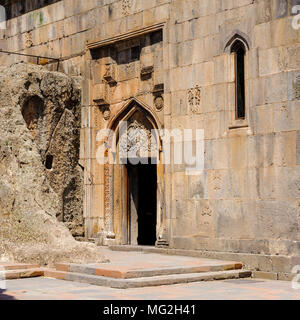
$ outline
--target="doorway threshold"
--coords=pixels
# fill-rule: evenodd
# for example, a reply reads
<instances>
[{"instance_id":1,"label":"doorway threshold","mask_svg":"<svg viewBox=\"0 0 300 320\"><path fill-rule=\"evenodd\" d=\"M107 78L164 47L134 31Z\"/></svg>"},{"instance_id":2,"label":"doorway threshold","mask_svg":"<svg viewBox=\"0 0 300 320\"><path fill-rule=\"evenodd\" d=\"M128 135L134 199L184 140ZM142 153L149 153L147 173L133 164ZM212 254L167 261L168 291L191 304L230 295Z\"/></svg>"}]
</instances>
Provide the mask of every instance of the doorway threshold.
<instances>
[{"instance_id":1,"label":"doorway threshold","mask_svg":"<svg viewBox=\"0 0 300 320\"><path fill-rule=\"evenodd\" d=\"M113 245L109 246L109 249L113 251L117 251L136 252L140 252L159 253L168 254L168 248L163 248L153 245L154 246L146 245Z\"/></svg>"}]
</instances>

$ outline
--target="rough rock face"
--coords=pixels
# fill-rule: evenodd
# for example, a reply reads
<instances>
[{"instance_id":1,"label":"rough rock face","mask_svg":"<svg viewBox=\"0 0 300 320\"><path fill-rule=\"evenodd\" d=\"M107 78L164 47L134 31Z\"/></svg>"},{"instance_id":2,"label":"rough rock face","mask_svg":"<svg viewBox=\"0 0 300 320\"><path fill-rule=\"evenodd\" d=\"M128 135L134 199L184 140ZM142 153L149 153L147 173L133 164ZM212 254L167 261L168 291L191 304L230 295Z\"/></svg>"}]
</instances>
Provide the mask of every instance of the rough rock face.
<instances>
[{"instance_id":1,"label":"rough rock face","mask_svg":"<svg viewBox=\"0 0 300 320\"><path fill-rule=\"evenodd\" d=\"M21 63L6 67L0 68L0 108L1 112L0 121L0 259L18 262L37 262L43 265L50 265L59 261L88 262L97 262L104 261L97 247L91 244L77 242L72 236L64 223L57 220L64 221L75 235L82 235L83 231L82 202L82 169L78 166L80 110L79 106L80 98L80 92L74 80L63 74L47 71L41 67Z\"/></svg>"},{"instance_id":2,"label":"rough rock face","mask_svg":"<svg viewBox=\"0 0 300 320\"><path fill-rule=\"evenodd\" d=\"M61 221L65 222L74 236L83 236L84 231L83 224L82 192L83 186L82 168L78 166L80 138L80 91L71 79L65 76L47 72L40 73L36 72L28 72L28 77L25 72L24 85L25 91L21 92L18 103L20 105L23 117L39 151L44 165L46 169L46 176L51 186L59 197L59 203L60 209L57 218Z\"/></svg>"}]
</instances>

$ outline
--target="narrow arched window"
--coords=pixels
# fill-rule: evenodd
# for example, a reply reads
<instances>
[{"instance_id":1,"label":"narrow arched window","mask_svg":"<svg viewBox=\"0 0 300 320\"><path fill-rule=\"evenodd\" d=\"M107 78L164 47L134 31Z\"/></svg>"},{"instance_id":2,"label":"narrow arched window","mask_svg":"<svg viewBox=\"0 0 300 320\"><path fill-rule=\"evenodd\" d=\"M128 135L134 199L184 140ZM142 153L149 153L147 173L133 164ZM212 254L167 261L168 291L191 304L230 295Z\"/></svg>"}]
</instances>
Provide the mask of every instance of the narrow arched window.
<instances>
[{"instance_id":1,"label":"narrow arched window","mask_svg":"<svg viewBox=\"0 0 300 320\"><path fill-rule=\"evenodd\" d=\"M236 112L236 119L245 119L246 112L245 107L245 58L246 50L244 45L241 41L237 40L233 43L233 44L231 48L231 53L235 53L235 90Z\"/></svg>"}]
</instances>

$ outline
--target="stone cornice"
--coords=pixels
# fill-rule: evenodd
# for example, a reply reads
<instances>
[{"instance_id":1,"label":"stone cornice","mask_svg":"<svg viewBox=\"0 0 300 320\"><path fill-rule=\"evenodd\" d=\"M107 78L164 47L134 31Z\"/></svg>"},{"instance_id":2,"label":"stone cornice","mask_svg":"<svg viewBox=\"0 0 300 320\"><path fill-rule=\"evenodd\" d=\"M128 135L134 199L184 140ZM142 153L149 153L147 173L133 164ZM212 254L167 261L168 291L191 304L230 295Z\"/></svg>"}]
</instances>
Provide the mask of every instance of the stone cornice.
<instances>
[{"instance_id":1,"label":"stone cornice","mask_svg":"<svg viewBox=\"0 0 300 320\"><path fill-rule=\"evenodd\" d=\"M97 40L92 40L88 41L87 46L88 49L95 49L106 46L114 44L119 42L122 41L137 37L145 34L163 29L165 22L163 22L151 26L145 27L141 29L131 31L117 36L105 39Z\"/></svg>"}]
</instances>

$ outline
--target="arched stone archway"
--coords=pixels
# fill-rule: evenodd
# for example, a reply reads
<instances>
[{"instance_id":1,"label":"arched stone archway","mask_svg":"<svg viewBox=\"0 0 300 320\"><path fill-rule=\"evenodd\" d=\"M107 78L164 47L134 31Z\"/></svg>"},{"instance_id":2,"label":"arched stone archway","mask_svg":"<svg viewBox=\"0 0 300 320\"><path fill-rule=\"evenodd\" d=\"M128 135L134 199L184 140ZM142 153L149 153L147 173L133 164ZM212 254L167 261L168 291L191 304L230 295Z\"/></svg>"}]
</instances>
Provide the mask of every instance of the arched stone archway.
<instances>
[{"instance_id":1,"label":"arched stone archway","mask_svg":"<svg viewBox=\"0 0 300 320\"><path fill-rule=\"evenodd\" d=\"M104 231L102 235L102 244L109 244L156 245L163 237L165 219L164 192L164 170L161 149L161 141L159 135L160 124L150 110L135 99L131 99L110 122L107 127L112 134L108 136L106 153L112 161L104 165Z\"/></svg>"}]
</instances>

